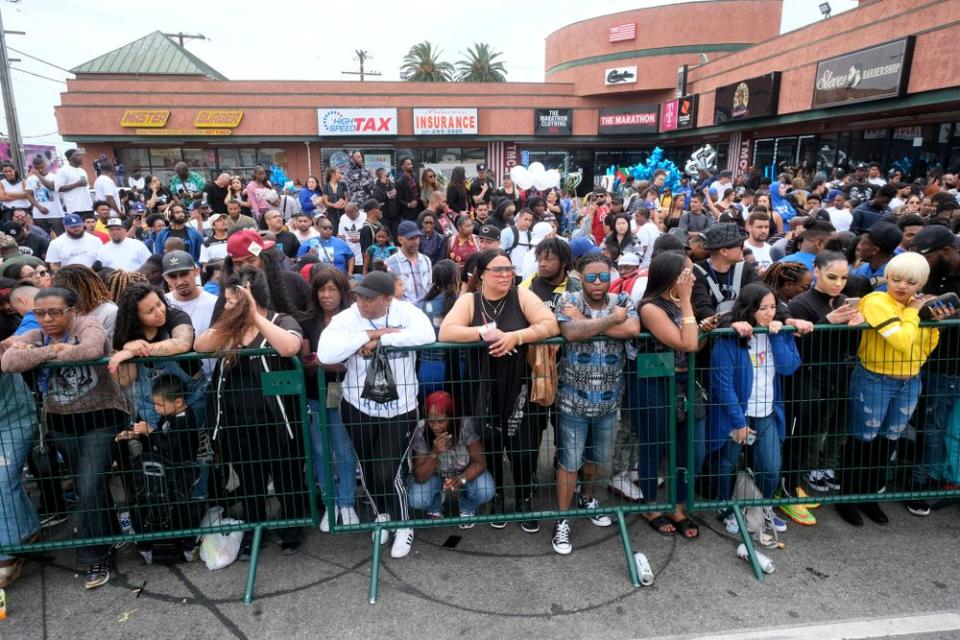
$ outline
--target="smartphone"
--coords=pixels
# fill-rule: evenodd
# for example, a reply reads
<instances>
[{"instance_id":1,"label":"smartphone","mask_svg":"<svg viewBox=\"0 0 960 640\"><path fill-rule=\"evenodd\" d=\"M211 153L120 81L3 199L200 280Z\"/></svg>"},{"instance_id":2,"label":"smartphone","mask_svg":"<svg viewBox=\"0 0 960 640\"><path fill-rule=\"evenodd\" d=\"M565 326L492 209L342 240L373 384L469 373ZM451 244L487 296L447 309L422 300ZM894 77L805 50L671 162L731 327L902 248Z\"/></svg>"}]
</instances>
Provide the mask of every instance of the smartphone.
<instances>
[{"instance_id":1,"label":"smartphone","mask_svg":"<svg viewBox=\"0 0 960 640\"><path fill-rule=\"evenodd\" d=\"M932 308L946 308L960 309L960 297L955 293L951 292L936 297L928 301L920 308L919 315L922 320L931 320L933 317Z\"/></svg>"},{"instance_id":2,"label":"smartphone","mask_svg":"<svg viewBox=\"0 0 960 640\"><path fill-rule=\"evenodd\" d=\"M853 297L851 298L845 298L844 304L855 308L859 306L860 298L858 297Z\"/></svg>"}]
</instances>

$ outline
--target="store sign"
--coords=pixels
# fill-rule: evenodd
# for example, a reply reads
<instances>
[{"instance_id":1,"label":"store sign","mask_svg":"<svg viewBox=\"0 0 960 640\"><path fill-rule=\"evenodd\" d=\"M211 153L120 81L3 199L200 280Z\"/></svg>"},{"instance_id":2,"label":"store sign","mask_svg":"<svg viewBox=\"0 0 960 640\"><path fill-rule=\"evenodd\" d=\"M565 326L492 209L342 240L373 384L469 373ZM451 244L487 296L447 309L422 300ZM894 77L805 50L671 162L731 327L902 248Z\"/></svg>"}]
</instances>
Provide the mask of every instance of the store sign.
<instances>
[{"instance_id":1,"label":"store sign","mask_svg":"<svg viewBox=\"0 0 960 640\"><path fill-rule=\"evenodd\" d=\"M720 124L727 121L774 115L777 111L780 77L780 71L768 74L717 88L715 92L715 103L714 124Z\"/></svg>"},{"instance_id":2,"label":"store sign","mask_svg":"<svg viewBox=\"0 0 960 640\"><path fill-rule=\"evenodd\" d=\"M608 86L629 84L633 84L637 82L637 66L632 66L609 68L605 69L604 74L604 83Z\"/></svg>"},{"instance_id":3,"label":"store sign","mask_svg":"<svg viewBox=\"0 0 960 640\"><path fill-rule=\"evenodd\" d=\"M745 174L750 165L752 142L750 138L743 136L740 140L737 159L736 170L736 175L740 175Z\"/></svg>"},{"instance_id":4,"label":"store sign","mask_svg":"<svg viewBox=\"0 0 960 640\"><path fill-rule=\"evenodd\" d=\"M393 108L318 108L317 112L318 122L318 135L323 136L370 136L397 135L397 110Z\"/></svg>"},{"instance_id":5,"label":"store sign","mask_svg":"<svg viewBox=\"0 0 960 640\"><path fill-rule=\"evenodd\" d=\"M688 65L681 65L677 71L677 77L675 91L675 98L681 98L687 93L687 85Z\"/></svg>"},{"instance_id":6,"label":"store sign","mask_svg":"<svg viewBox=\"0 0 960 640\"><path fill-rule=\"evenodd\" d=\"M636 37L636 22L632 22L610 27L608 33L608 42L614 42L634 40Z\"/></svg>"},{"instance_id":7,"label":"store sign","mask_svg":"<svg viewBox=\"0 0 960 640\"><path fill-rule=\"evenodd\" d=\"M686 96L666 102L661 105L661 123L660 130L664 132L678 130L691 129L695 127L696 121L697 94L690 96Z\"/></svg>"},{"instance_id":8,"label":"store sign","mask_svg":"<svg viewBox=\"0 0 960 640\"><path fill-rule=\"evenodd\" d=\"M434 108L430 109L413 109L414 135L476 135L478 131L478 113L476 108Z\"/></svg>"},{"instance_id":9,"label":"store sign","mask_svg":"<svg viewBox=\"0 0 960 640\"><path fill-rule=\"evenodd\" d=\"M657 132L659 105L638 105L625 107L605 108L600 109L598 134L632 134L653 133Z\"/></svg>"},{"instance_id":10,"label":"store sign","mask_svg":"<svg viewBox=\"0 0 960 640\"><path fill-rule=\"evenodd\" d=\"M165 110L126 110L121 119L120 126L125 127L160 128L165 127L171 111Z\"/></svg>"},{"instance_id":11,"label":"store sign","mask_svg":"<svg viewBox=\"0 0 960 640\"><path fill-rule=\"evenodd\" d=\"M519 146L515 143L504 143L504 169L506 174L509 174L510 170L515 166L517 166L519 158Z\"/></svg>"},{"instance_id":12,"label":"store sign","mask_svg":"<svg viewBox=\"0 0 960 640\"><path fill-rule=\"evenodd\" d=\"M565 135L570 135L572 131L572 109L535 109L534 126L534 134L540 136Z\"/></svg>"},{"instance_id":13,"label":"store sign","mask_svg":"<svg viewBox=\"0 0 960 640\"><path fill-rule=\"evenodd\" d=\"M221 110L206 110L198 112L194 122L194 127L205 128L235 128L239 126L243 115L243 111Z\"/></svg>"},{"instance_id":14,"label":"store sign","mask_svg":"<svg viewBox=\"0 0 960 640\"><path fill-rule=\"evenodd\" d=\"M136 135L147 136L163 136L184 137L207 136L229 136L233 134L231 129L198 128L192 129L185 128L153 129L148 128L144 129L137 128L134 132Z\"/></svg>"},{"instance_id":15,"label":"store sign","mask_svg":"<svg viewBox=\"0 0 960 640\"><path fill-rule=\"evenodd\" d=\"M814 108L902 96L906 88L915 38L909 37L818 62L813 101Z\"/></svg>"}]
</instances>

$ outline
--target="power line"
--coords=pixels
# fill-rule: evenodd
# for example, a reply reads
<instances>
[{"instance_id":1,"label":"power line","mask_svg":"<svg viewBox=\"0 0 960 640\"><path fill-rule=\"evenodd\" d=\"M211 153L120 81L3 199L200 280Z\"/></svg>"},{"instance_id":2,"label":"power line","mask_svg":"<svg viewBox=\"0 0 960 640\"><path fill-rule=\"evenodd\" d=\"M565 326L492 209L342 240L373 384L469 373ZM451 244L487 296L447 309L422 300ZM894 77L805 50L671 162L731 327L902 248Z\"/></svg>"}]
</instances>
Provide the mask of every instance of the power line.
<instances>
[{"instance_id":1,"label":"power line","mask_svg":"<svg viewBox=\"0 0 960 640\"><path fill-rule=\"evenodd\" d=\"M15 66L10 66L11 69L33 76L44 79L61 84L67 85L65 81L54 78L40 74L35 73Z\"/></svg>"},{"instance_id":2,"label":"power line","mask_svg":"<svg viewBox=\"0 0 960 640\"><path fill-rule=\"evenodd\" d=\"M33 55L8 46L7 48L29 58L55 68L64 72L72 74L70 70L40 58Z\"/></svg>"}]
</instances>

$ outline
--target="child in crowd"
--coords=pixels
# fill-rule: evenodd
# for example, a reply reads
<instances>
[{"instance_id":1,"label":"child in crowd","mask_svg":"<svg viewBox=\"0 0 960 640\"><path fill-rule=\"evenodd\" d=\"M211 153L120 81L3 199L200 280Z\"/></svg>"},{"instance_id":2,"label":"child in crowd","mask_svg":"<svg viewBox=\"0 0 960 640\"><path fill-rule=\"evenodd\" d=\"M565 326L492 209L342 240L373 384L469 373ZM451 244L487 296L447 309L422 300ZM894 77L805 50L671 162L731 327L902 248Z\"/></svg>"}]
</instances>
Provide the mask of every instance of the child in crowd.
<instances>
[{"instance_id":1,"label":"child in crowd","mask_svg":"<svg viewBox=\"0 0 960 640\"><path fill-rule=\"evenodd\" d=\"M386 225L378 225L374 232L374 243L368 247L364 253L363 266L363 274L366 275L371 269L373 264L378 261L384 262L399 249L392 242L390 231Z\"/></svg>"}]
</instances>

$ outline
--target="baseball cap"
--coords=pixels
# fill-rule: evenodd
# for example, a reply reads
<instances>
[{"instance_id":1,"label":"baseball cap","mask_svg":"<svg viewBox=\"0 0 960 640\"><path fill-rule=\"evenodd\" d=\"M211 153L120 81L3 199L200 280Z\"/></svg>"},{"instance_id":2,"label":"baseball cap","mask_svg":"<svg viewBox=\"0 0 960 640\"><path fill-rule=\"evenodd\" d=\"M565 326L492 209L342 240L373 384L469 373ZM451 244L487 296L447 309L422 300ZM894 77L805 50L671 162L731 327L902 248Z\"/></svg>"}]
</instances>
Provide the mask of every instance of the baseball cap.
<instances>
[{"instance_id":1,"label":"baseball cap","mask_svg":"<svg viewBox=\"0 0 960 640\"><path fill-rule=\"evenodd\" d=\"M478 163L476 166L476 170L479 171L485 171L487 168L485 164L483 163Z\"/></svg>"},{"instance_id":2,"label":"baseball cap","mask_svg":"<svg viewBox=\"0 0 960 640\"><path fill-rule=\"evenodd\" d=\"M585 236L579 236L571 240L569 246L572 254L574 258L579 258L585 255L599 252L600 250L591 239Z\"/></svg>"},{"instance_id":3,"label":"baseball cap","mask_svg":"<svg viewBox=\"0 0 960 640\"><path fill-rule=\"evenodd\" d=\"M409 220L405 220L400 223L397 233L398 237L411 238L418 237L422 234L416 223Z\"/></svg>"},{"instance_id":4,"label":"baseball cap","mask_svg":"<svg viewBox=\"0 0 960 640\"><path fill-rule=\"evenodd\" d=\"M0 229L4 235L7 235L13 237L19 236L22 231L22 226L20 223L13 221L9 221L0 226Z\"/></svg>"},{"instance_id":5,"label":"baseball cap","mask_svg":"<svg viewBox=\"0 0 960 640\"><path fill-rule=\"evenodd\" d=\"M640 266L640 258L638 254L632 251L628 251L621 254L617 261L617 266Z\"/></svg>"},{"instance_id":6,"label":"baseball cap","mask_svg":"<svg viewBox=\"0 0 960 640\"><path fill-rule=\"evenodd\" d=\"M483 225L476 234L478 237L493 240L500 240L501 234L500 229L493 225Z\"/></svg>"},{"instance_id":7,"label":"baseball cap","mask_svg":"<svg viewBox=\"0 0 960 640\"><path fill-rule=\"evenodd\" d=\"M105 227L123 227L123 221L119 218L109 218L106 223Z\"/></svg>"},{"instance_id":8,"label":"baseball cap","mask_svg":"<svg viewBox=\"0 0 960 640\"><path fill-rule=\"evenodd\" d=\"M70 227L81 226L84 224L82 219L79 215L75 214L66 214L63 219L63 223L65 227Z\"/></svg>"},{"instance_id":9,"label":"baseball cap","mask_svg":"<svg viewBox=\"0 0 960 640\"><path fill-rule=\"evenodd\" d=\"M227 241L227 253L232 258L237 258L250 256L259 257L264 250L270 249L275 245L275 241L263 240L257 231L246 229L230 235Z\"/></svg>"},{"instance_id":10,"label":"baseball cap","mask_svg":"<svg viewBox=\"0 0 960 640\"><path fill-rule=\"evenodd\" d=\"M532 227L531 234L531 241L532 245L536 246L544 239L553 232L553 227L549 223L543 222L538 222Z\"/></svg>"},{"instance_id":11,"label":"baseball cap","mask_svg":"<svg viewBox=\"0 0 960 640\"><path fill-rule=\"evenodd\" d=\"M216 221L221 218L226 216L226 214L217 213L213 213L208 219L211 225Z\"/></svg>"},{"instance_id":12,"label":"baseball cap","mask_svg":"<svg viewBox=\"0 0 960 640\"><path fill-rule=\"evenodd\" d=\"M382 296L393 296L395 291L394 277L389 274L381 271L374 271L365 276L361 282L354 288L354 292L358 295L367 298Z\"/></svg>"},{"instance_id":13,"label":"baseball cap","mask_svg":"<svg viewBox=\"0 0 960 640\"><path fill-rule=\"evenodd\" d=\"M902 234L897 225L890 222L878 221L868 229L867 234L873 242L880 249L885 253L892 254L902 240Z\"/></svg>"},{"instance_id":14,"label":"baseball cap","mask_svg":"<svg viewBox=\"0 0 960 640\"><path fill-rule=\"evenodd\" d=\"M913 250L923 255L931 253L945 247L960 245L957 236L952 233L947 227L937 224L924 227L914 238L912 246Z\"/></svg>"},{"instance_id":15,"label":"baseball cap","mask_svg":"<svg viewBox=\"0 0 960 640\"><path fill-rule=\"evenodd\" d=\"M168 275L174 273L192 270L197 266L191 254L183 250L175 250L163 255L162 262L162 275Z\"/></svg>"},{"instance_id":16,"label":"baseball cap","mask_svg":"<svg viewBox=\"0 0 960 640\"><path fill-rule=\"evenodd\" d=\"M131 211L141 213L146 211L146 207L144 203L136 201L132 203L131 202L130 207Z\"/></svg>"},{"instance_id":17,"label":"baseball cap","mask_svg":"<svg viewBox=\"0 0 960 640\"><path fill-rule=\"evenodd\" d=\"M372 198L365 201L362 207L363 212L368 212L374 210L374 209L379 210L381 206L379 202L375 199Z\"/></svg>"},{"instance_id":18,"label":"baseball cap","mask_svg":"<svg viewBox=\"0 0 960 640\"><path fill-rule=\"evenodd\" d=\"M865 163L860 162L862 163L857 164L855 168L855 170L860 171L867 171L869 166Z\"/></svg>"}]
</instances>

